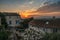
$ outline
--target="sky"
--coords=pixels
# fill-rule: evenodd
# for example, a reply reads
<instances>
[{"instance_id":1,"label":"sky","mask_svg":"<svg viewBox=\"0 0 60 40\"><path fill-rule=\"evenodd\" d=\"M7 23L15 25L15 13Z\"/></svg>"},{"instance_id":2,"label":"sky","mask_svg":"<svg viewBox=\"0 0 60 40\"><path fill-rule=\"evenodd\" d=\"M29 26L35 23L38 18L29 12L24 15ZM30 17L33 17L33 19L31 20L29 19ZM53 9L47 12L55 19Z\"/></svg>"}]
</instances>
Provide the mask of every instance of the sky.
<instances>
[{"instance_id":1,"label":"sky","mask_svg":"<svg viewBox=\"0 0 60 40\"><path fill-rule=\"evenodd\" d=\"M60 16L60 0L0 0L0 12L17 12L21 14L23 18L24 17L27 17L31 15L36 15L33 17L38 16Z\"/></svg>"}]
</instances>

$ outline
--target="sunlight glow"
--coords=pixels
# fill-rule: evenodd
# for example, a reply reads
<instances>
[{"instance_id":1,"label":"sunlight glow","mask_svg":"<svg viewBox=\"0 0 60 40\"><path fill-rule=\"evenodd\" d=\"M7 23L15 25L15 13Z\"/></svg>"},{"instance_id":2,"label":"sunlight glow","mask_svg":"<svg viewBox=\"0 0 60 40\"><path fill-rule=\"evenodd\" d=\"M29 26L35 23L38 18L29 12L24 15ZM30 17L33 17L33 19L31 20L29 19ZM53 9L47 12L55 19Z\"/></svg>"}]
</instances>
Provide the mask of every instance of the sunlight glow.
<instances>
[{"instance_id":1,"label":"sunlight glow","mask_svg":"<svg viewBox=\"0 0 60 40\"><path fill-rule=\"evenodd\" d=\"M21 12L21 17L24 18L29 18L29 13L25 12Z\"/></svg>"}]
</instances>

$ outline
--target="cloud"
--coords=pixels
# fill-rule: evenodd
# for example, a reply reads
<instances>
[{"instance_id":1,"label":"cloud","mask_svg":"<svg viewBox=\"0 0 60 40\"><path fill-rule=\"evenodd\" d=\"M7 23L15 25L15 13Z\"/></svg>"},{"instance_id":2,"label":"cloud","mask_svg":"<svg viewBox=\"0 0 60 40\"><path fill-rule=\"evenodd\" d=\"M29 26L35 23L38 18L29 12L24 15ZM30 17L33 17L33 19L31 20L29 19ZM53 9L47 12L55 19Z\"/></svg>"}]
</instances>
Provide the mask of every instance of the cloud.
<instances>
[{"instance_id":1,"label":"cloud","mask_svg":"<svg viewBox=\"0 0 60 40\"><path fill-rule=\"evenodd\" d=\"M35 1L30 1L29 4L33 4L34 2Z\"/></svg>"},{"instance_id":2,"label":"cloud","mask_svg":"<svg viewBox=\"0 0 60 40\"><path fill-rule=\"evenodd\" d=\"M39 8L35 11L31 12L33 13L37 12L41 13L45 13L56 12L60 12L60 1L55 3L49 3L49 5L48 2L43 3L46 4L48 4Z\"/></svg>"},{"instance_id":3,"label":"cloud","mask_svg":"<svg viewBox=\"0 0 60 40\"><path fill-rule=\"evenodd\" d=\"M50 12L59 12L60 10L60 2L56 3L55 3L44 6L38 9L37 8L37 12L49 13Z\"/></svg>"}]
</instances>

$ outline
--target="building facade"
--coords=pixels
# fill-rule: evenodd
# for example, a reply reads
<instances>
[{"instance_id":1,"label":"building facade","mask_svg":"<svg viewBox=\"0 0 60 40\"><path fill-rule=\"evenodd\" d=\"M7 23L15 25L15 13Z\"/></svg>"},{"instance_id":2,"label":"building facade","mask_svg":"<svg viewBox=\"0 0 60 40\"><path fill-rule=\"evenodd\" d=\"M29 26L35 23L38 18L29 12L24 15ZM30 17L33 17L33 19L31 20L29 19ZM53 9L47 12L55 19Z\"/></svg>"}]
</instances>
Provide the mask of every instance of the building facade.
<instances>
[{"instance_id":1,"label":"building facade","mask_svg":"<svg viewBox=\"0 0 60 40\"><path fill-rule=\"evenodd\" d=\"M22 21L20 15L17 13L5 12L1 12L1 14L3 14L7 24L8 25L7 30L8 31L12 32L10 36L8 37L12 40L17 39L16 35L15 37L16 33L16 27L20 27L20 22ZM0 25L1 23L2 19L1 21L1 15L0 18Z\"/></svg>"},{"instance_id":2,"label":"building facade","mask_svg":"<svg viewBox=\"0 0 60 40\"><path fill-rule=\"evenodd\" d=\"M3 13L5 16L6 21L9 27L15 27L20 26L21 18L19 14L15 13L11 13L3 12Z\"/></svg>"}]
</instances>

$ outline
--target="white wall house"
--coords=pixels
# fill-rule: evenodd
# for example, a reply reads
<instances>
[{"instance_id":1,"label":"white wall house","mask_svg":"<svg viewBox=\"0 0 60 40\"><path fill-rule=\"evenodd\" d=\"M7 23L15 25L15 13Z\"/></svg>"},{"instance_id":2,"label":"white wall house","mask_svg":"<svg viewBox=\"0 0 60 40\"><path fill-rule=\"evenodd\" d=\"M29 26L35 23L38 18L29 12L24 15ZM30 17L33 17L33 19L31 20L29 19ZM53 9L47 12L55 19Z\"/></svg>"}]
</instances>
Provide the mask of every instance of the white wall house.
<instances>
[{"instance_id":1,"label":"white wall house","mask_svg":"<svg viewBox=\"0 0 60 40\"><path fill-rule=\"evenodd\" d=\"M15 13L5 13L7 12L4 13L6 20L6 21L9 27L15 27L20 26L20 24L21 18L19 14Z\"/></svg>"},{"instance_id":2,"label":"white wall house","mask_svg":"<svg viewBox=\"0 0 60 40\"><path fill-rule=\"evenodd\" d=\"M5 17L6 21L8 25L8 30L12 32L11 37L10 35L11 40L14 40L14 36L16 40L16 35L15 37L16 33L15 35L16 31L16 27L20 27L20 23L22 20L21 21L21 17L18 13L8 12L1 12ZM2 20L1 21L1 16L0 19L0 24Z\"/></svg>"}]
</instances>

